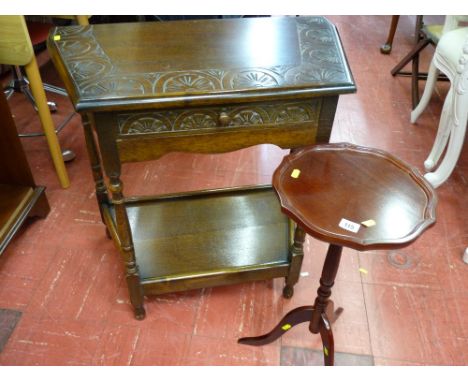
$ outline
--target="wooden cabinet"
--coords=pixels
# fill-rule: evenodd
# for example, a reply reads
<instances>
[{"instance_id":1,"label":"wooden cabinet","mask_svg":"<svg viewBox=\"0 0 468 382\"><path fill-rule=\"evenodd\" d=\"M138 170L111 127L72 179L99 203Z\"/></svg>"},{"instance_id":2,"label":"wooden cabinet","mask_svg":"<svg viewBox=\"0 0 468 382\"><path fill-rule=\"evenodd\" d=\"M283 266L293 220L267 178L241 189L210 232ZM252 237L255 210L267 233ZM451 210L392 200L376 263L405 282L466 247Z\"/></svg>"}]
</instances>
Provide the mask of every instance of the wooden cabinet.
<instances>
[{"instance_id":1,"label":"wooden cabinet","mask_svg":"<svg viewBox=\"0 0 468 382\"><path fill-rule=\"evenodd\" d=\"M121 253L131 300L137 318L144 318L143 296L232 283L286 277L285 296L291 297L293 285L298 281L302 259L293 248L293 225L281 212L277 198L270 185L150 197L124 196L121 170L124 163L159 159L169 152L221 153L266 143L292 149L329 140L339 95L355 92L356 88L335 27L322 17L279 17L220 20L181 21L162 23L101 24L84 27L60 27L51 32L48 42L49 52L64 82L76 110L81 113L102 219Z\"/></svg>"},{"instance_id":2,"label":"wooden cabinet","mask_svg":"<svg viewBox=\"0 0 468 382\"><path fill-rule=\"evenodd\" d=\"M17 131L6 100L3 92L0 92L0 204L0 255L4 250L15 234L19 229L26 218L34 216L45 217L48 213L50 209L44 192L45 188L36 186L32 175L20 141L17 135Z\"/></svg>"}]
</instances>

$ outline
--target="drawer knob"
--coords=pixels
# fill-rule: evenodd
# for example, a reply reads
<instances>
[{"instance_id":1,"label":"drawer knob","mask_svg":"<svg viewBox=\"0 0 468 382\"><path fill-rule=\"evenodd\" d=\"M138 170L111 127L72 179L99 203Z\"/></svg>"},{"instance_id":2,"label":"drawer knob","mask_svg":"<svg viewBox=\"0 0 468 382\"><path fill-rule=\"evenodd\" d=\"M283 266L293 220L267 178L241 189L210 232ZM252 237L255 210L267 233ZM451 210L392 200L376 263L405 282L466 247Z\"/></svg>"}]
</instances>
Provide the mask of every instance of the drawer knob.
<instances>
[{"instance_id":1,"label":"drawer knob","mask_svg":"<svg viewBox=\"0 0 468 382\"><path fill-rule=\"evenodd\" d=\"M222 126L228 126L231 121L231 117L225 112L221 112L219 116L219 124Z\"/></svg>"}]
</instances>

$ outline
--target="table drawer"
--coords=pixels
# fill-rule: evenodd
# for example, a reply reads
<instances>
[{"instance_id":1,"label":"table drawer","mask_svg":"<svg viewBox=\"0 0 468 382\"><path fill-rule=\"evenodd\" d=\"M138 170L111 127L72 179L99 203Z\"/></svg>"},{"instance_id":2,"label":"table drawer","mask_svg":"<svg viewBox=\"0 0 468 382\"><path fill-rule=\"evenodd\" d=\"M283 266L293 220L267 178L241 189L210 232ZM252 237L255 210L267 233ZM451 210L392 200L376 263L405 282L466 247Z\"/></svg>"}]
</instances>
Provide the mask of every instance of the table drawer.
<instances>
[{"instance_id":1,"label":"table drawer","mask_svg":"<svg viewBox=\"0 0 468 382\"><path fill-rule=\"evenodd\" d=\"M303 122L318 123L322 98L312 100L270 103L264 103L188 109L137 112L129 113L121 113L117 115L117 123L120 135L125 136L160 133L183 132L191 133L199 131L230 129L235 128L283 125Z\"/></svg>"}]
</instances>

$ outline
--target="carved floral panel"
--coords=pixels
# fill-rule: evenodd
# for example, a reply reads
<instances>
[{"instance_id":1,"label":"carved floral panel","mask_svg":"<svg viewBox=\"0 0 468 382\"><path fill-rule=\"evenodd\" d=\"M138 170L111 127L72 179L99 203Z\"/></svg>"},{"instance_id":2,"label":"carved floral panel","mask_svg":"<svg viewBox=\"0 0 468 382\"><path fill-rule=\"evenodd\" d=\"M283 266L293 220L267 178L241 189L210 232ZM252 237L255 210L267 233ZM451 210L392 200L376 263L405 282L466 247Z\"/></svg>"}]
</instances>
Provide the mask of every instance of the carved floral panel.
<instances>
[{"instance_id":1,"label":"carved floral panel","mask_svg":"<svg viewBox=\"0 0 468 382\"><path fill-rule=\"evenodd\" d=\"M152 111L136 113L124 113L118 114L117 119L120 134L125 135L147 134L156 133L213 129L258 126L264 125L266 126L290 123L306 122L317 123L321 105L321 99L296 102L289 102L278 104L262 104L243 106L214 107L202 109L184 110ZM219 119L222 114L226 116L228 121L227 125L221 125Z\"/></svg>"},{"instance_id":2,"label":"carved floral panel","mask_svg":"<svg viewBox=\"0 0 468 382\"><path fill-rule=\"evenodd\" d=\"M119 71L101 47L94 35L92 26L77 26L57 29L60 39L52 42L58 49L77 89L79 96L83 99L100 96L115 97L164 94L165 93L194 93L233 90L245 90L263 88L273 88L285 85L292 86L306 82L315 86L333 83L352 83L334 26L322 17L299 17L294 19L296 23L301 60L299 65L282 65L270 67L251 67L231 69L221 68L212 68L204 70L173 71L142 73L127 73Z\"/></svg>"}]
</instances>

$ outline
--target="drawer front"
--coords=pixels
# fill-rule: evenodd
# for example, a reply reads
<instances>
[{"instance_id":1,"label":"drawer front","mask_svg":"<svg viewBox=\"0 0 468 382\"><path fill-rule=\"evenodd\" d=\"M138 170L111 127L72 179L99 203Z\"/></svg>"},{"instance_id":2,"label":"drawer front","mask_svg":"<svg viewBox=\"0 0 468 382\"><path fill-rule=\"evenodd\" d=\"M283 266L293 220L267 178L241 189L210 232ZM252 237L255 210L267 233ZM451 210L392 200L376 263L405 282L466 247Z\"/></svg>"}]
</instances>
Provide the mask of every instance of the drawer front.
<instances>
[{"instance_id":1,"label":"drawer front","mask_svg":"<svg viewBox=\"0 0 468 382\"><path fill-rule=\"evenodd\" d=\"M174 132L181 133L185 132L190 133L198 131L220 130L238 128L243 128L281 125L306 122L317 123L320 111L322 99L318 98L313 100L284 102L265 104L260 103L256 104L237 105L229 106L160 111L151 111L127 113L119 113L116 117L120 136L126 136Z\"/></svg>"}]
</instances>

